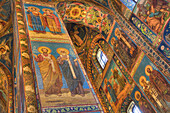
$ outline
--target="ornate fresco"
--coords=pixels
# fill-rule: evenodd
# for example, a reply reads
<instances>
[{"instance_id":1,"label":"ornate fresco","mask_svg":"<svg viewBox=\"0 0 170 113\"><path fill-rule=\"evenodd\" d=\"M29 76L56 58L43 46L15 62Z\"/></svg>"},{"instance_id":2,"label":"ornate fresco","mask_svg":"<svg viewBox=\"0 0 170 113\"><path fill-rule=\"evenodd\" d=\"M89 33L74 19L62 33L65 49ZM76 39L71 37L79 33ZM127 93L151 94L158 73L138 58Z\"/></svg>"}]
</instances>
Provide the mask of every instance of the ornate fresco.
<instances>
[{"instance_id":1,"label":"ornate fresco","mask_svg":"<svg viewBox=\"0 0 170 113\"><path fill-rule=\"evenodd\" d=\"M118 101L121 94L121 90L117 93L116 93L119 88L127 86L127 88L122 90L126 96L123 100L129 95L133 101L137 104L142 111L163 112L167 112L169 107L169 102L164 95L169 96L168 91L169 93L169 71L168 58L167 58L169 47L164 43L167 43L167 39L169 32L168 28L169 24L163 26L165 31L158 34L157 32L150 28L150 26L142 22L141 18L136 15L137 8L135 6L139 4L140 1L131 1L131 4L126 1L112 1L114 2L121 3L120 8L111 4L109 5L117 17L111 15L111 19L113 22L112 26L109 32L109 34L105 34L99 30L94 31L92 32L97 32L93 39L88 43L84 40L89 39L86 33L88 28L90 24L83 24L87 26L86 29L81 25L82 23L77 22L73 19L69 19L63 18L64 21L69 23L66 24L68 31L79 54L82 61L86 68L86 71L90 79L92 84L96 88L96 92L99 96L106 111L121 112L119 104L122 105L124 102ZM112 56L114 61L119 68L121 72L128 82L125 82L127 85L119 84L116 78L114 78L115 82L110 79L111 73L114 73L114 67L111 60L108 56ZM109 52L111 47L114 53L106 52L105 53L109 60L104 70L101 67L99 63L96 59L97 49L101 47L104 52L106 47ZM160 82L162 85L155 84L154 86L155 78L152 76L158 76L157 78L163 79ZM100 37L104 42L105 39L108 43L107 42L103 48L101 44L103 43L99 44ZM157 91L156 97L148 92ZM161 91L158 87L162 87L166 87L166 91L161 88ZM146 89L146 87L152 87L155 89ZM104 36L97 36L100 32ZM90 42L91 44L90 48L86 49L88 46ZM109 82L113 86L107 87ZM59 12L65 12L59 8ZM78 23L77 26L70 23ZM104 1L95 1L97 2L104 3ZM165 16L166 16L168 12L165 10ZM129 22L124 21L128 18ZM113 69L109 69L110 65ZM111 70L110 73L106 70ZM162 43L160 40L162 36ZM133 28L134 25L137 29ZM93 34L90 31L89 34ZM88 53L84 52L88 50ZM156 61L153 61L155 57ZM130 92L127 94L124 92ZM86 60L86 55L87 57L88 60ZM118 15L117 11L120 13ZM125 18L123 20L122 16ZM112 75L115 76L116 73ZM165 86L163 84L161 83L165 83ZM110 47L105 46L109 45ZM165 94L160 93L164 92ZM165 21L167 21L165 17ZM131 24L127 23L131 22ZM96 41L96 37L98 38ZM116 12L115 7L117 10ZM79 44L78 46L77 41ZM161 56L160 51L162 54ZM121 74L118 75L121 76ZM116 89L113 88L116 87Z\"/></svg>"},{"instance_id":2,"label":"ornate fresco","mask_svg":"<svg viewBox=\"0 0 170 113\"><path fill-rule=\"evenodd\" d=\"M97 112L101 111L100 105L92 89L88 80L86 80L86 74L71 42L66 30L63 25L63 23L59 16L56 12L54 8L44 6L28 4L24 4L25 11L27 24L27 29L29 34L29 38L31 43L31 51L33 59L33 63L35 71L35 77L37 86L39 102L42 112L83 112L88 112L92 111ZM31 85L26 85L27 91L31 92L35 91L31 87ZM30 67L29 69L27 65L25 70L30 71ZM27 54L22 54L23 57L27 57ZM34 106L30 105L31 107L35 108ZM30 111L28 108L28 111L32 112L34 111Z\"/></svg>"},{"instance_id":3,"label":"ornate fresco","mask_svg":"<svg viewBox=\"0 0 170 113\"><path fill-rule=\"evenodd\" d=\"M116 113L122 113L133 111L132 105L136 105L142 112L153 113L168 113L170 106L170 41L169 33L170 19L170 4L169 0L78 0L17 0L13 1L5 0L0 0L0 112L5 113L21 112L32 113L54 113L52 112L60 113L69 112L76 113L80 112L84 113L88 112L101 113L105 112Z\"/></svg>"},{"instance_id":4,"label":"ornate fresco","mask_svg":"<svg viewBox=\"0 0 170 113\"><path fill-rule=\"evenodd\" d=\"M13 70L13 35L12 31L13 29L12 24L11 1L9 0L0 0L0 112L5 113L13 112L14 110L14 105L13 100L14 102L13 91L13 74L12 76Z\"/></svg>"}]
</instances>

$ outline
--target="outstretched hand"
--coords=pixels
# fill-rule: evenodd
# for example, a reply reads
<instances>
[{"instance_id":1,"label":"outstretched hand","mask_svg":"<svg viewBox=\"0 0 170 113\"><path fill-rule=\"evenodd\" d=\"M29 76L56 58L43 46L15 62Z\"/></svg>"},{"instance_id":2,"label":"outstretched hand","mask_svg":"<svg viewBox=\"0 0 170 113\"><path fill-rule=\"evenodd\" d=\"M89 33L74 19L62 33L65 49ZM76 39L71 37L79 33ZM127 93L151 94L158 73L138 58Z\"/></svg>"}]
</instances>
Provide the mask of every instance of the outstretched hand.
<instances>
[{"instance_id":1,"label":"outstretched hand","mask_svg":"<svg viewBox=\"0 0 170 113\"><path fill-rule=\"evenodd\" d=\"M37 55L33 54L34 57L37 58Z\"/></svg>"}]
</instances>

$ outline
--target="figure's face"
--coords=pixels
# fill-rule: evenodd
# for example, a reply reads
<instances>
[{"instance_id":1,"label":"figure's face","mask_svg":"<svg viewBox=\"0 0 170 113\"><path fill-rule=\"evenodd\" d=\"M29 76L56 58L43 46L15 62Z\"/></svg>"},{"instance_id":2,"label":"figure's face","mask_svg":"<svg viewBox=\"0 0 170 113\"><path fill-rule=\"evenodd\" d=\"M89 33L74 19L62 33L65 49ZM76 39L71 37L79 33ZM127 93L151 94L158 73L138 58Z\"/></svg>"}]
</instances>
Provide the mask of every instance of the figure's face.
<instances>
[{"instance_id":1,"label":"figure's face","mask_svg":"<svg viewBox=\"0 0 170 113\"><path fill-rule=\"evenodd\" d=\"M147 72L150 73L151 73L151 72L150 68L147 68Z\"/></svg>"},{"instance_id":2,"label":"figure's face","mask_svg":"<svg viewBox=\"0 0 170 113\"><path fill-rule=\"evenodd\" d=\"M46 14L50 14L50 11L49 10L45 11L48 13Z\"/></svg>"},{"instance_id":3,"label":"figure's face","mask_svg":"<svg viewBox=\"0 0 170 113\"><path fill-rule=\"evenodd\" d=\"M138 98L140 98L140 95L138 94L135 96Z\"/></svg>"},{"instance_id":4,"label":"figure's face","mask_svg":"<svg viewBox=\"0 0 170 113\"><path fill-rule=\"evenodd\" d=\"M36 8L31 8L32 11L36 11Z\"/></svg>"},{"instance_id":5,"label":"figure's face","mask_svg":"<svg viewBox=\"0 0 170 113\"><path fill-rule=\"evenodd\" d=\"M142 82L143 86L145 86L145 82L146 83L144 79L142 79L141 84Z\"/></svg>"},{"instance_id":6,"label":"figure's face","mask_svg":"<svg viewBox=\"0 0 170 113\"><path fill-rule=\"evenodd\" d=\"M42 52L45 53L49 52L48 51L47 49L43 48L42 47Z\"/></svg>"},{"instance_id":7,"label":"figure's face","mask_svg":"<svg viewBox=\"0 0 170 113\"><path fill-rule=\"evenodd\" d=\"M61 51L62 55L65 56L68 54L64 51Z\"/></svg>"}]
</instances>

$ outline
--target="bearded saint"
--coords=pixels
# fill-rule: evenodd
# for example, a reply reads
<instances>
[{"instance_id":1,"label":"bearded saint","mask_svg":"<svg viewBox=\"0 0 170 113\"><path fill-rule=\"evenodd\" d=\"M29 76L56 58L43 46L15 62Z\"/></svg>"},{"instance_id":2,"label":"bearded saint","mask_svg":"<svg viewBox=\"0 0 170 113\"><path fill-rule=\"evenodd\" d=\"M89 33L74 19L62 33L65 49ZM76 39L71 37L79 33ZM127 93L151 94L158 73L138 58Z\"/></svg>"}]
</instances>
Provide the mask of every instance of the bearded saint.
<instances>
[{"instance_id":1,"label":"bearded saint","mask_svg":"<svg viewBox=\"0 0 170 113\"><path fill-rule=\"evenodd\" d=\"M71 93L71 96L75 96L77 94L83 96L85 96L85 93L83 88L84 78L79 66L78 67L78 63L77 59L75 59L71 56L69 55L69 51L67 49L63 48L58 48L57 51L60 55L57 59L58 62L62 70L63 74L64 77L67 83L67 85Z\"/></svg>"},{"instance_id":2,"label":"bearded saint","mask_svg":"<svg viewBox=\"0 0 170 113\"><path fill-rule=\"evenodd\" d=\"M62 74L60 70L59 66L56 59L53 55L50 54L51 50L49 48L42 46L43 47L39 47L38 50L41 54L37 55L39 56L34 55L35 57L35 61L39 62L38 63L39 69L40 67L40 72L42 77L44 90L45 94L45 96L48 96L52 94L58 94L56 95L61 96L61 89L63 85L62 80Z\"/></svg>"}]
</instances>

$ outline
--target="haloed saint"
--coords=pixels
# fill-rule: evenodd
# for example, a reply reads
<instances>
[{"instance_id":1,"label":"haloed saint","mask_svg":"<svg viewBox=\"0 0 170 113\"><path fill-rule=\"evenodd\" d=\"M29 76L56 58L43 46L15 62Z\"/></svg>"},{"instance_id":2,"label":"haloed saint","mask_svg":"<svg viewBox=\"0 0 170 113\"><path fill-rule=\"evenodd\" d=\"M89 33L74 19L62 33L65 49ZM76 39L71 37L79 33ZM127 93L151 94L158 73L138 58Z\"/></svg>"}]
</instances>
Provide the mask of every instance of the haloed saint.
<instances>
[{"instance_id":1,"label":"haloed saint","mask_svg":"<svg viewBox=\"0 0 170 113\"><path fill-rule=\"evenodd\" d=\"M84 81L84 77L79 66L78 65L77 57L75 60L70 54L69 56L69 51L65 48L58 48L57 51L60 55L57 59L58 62L62 70L63 75L67 83L67 85L71 93L71 96L74 96L78 94L78 95L85 96L85 92L84 91L83 86L85 79Z\"/></svg>"},{"instance_id":2,"label":"haloed saint","mask_svg":"<svg viewBox=\"0 0 170 113\"><path fill-rule=\"evenodd\" d=\"M46 96L48 96L52 94L57 94L55 95L61 96L61 89L63 85L62 80L62 74L60 70L59 66L56 59L53 55L49 54L51 53L51 49L47 47L43 46L42 46L38 48L38 50L41 54L37 55L39 56L35 55L34 55L35 57L35 61L38 62L38 65L40 69L41 77L42 75L43 84L45 95Z\"/></svg>"}]
</instances>

